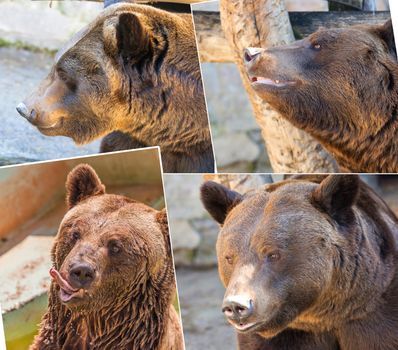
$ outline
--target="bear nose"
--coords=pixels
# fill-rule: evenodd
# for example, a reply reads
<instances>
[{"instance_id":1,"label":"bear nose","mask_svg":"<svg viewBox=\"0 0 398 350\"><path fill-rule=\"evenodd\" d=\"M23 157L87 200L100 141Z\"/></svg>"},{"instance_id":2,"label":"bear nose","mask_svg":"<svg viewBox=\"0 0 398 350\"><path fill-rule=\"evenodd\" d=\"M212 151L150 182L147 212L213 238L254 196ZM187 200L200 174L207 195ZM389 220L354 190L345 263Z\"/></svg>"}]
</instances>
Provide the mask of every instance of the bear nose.
<instances>
[{"instance_id":1,"label":"bear nose","mask_svg":"<svg viewBox=\"0 0 398 350\"><path fill-rule=\"evenodd\" d=\"M71 282L72 282L74 287L80 288L87 287L91 284L94 278L95 273L91 266L87 264L80 264L75 266L71 269L69 273Z\"/></svg>"},{"instance_id":2,"label":"bear nose","mask_svg":"<svg viewBox=\"0 0 398 350\"><path fill-rule=\"evenodd\" d=\"M242 321L250 317L253 313L254 309L252 300L248 298L241 296L230 296L223 300L222 311L228 320Z\"/></svg>"},{"instance_id":3,"label":"bear nose","mask_svg":"<svg viewBox=\"0 0 398 350\"><path fill-rule=\"evenodd\" d=\"M259 56L262 51L264 51L264 50L260 48L256 48L250 47L246 49L245 48L244 55L244 59L245 63L249 63L250 62L258 56Z\"/></svg>"},{"instance_id":4,"label":"bear nose","mask_svg":"<svg viewBox=\"0 0 398 350\"><path fill-rule=\"evenodd\" d=\"M31 121L35 119L37 114L35 110L33 109L30 111L24 103L19 103L17 107L16 108L17 112L23 117L29 121Z\"/></svg>"}]
</instances>

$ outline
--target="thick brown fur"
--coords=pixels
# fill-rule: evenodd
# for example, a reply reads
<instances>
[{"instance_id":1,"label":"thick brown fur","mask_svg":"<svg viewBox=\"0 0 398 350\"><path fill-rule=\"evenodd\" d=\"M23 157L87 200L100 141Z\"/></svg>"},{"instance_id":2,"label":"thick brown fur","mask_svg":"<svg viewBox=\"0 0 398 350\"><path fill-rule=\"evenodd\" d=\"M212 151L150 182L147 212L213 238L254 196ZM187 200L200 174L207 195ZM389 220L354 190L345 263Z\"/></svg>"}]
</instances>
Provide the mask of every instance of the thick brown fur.
<instances>
[{"instance_id":1,"label":"thick brown fur","mask_svg":"<svg viewBox=\"0 0 398 350\"><path fill-rule=\"evenodd\" d=\"M368 25L354 26L342 29L321 29L304 39L289 45L261 50L249 62L246 55L246 67L250 79L261 77L272 79L280 84L279 88L256 82L251 84L260 97L269 103L285 118L297 127L306 131L318 140L336 159L341 168L357 172L398 172L398 65L391 20L381 26ZM290 83L283 87L283 82Z\"/></svg>"},{"instance_id":2,"label":"thick brown fur","mask_svg":"<svg viewBox=\"0 0 398 350\"><path fill-rule=\"evenodd\" d=\"M78 144L84 144L103 136L101 151L105 152L152 146L161 146L164 172L214 172L214 162L207 114L191 15L171 13L148 6L126 3L108 6L87 28L80 32L57 54L56 61L49 75L25 102L28 115L27 119L46 135L61 135L70 137Z\"/></svg>"},{"instance_id":3,"label":"thick brown fur","mask_svg":"<svg viewBox=\"0 0 398 350\"><path fill-rule=\"evenodd\" d=\"M92 168L87 165L80 165L69 174L67 182L67 202L69 210L62 221L52 249L53 266L67 280L73 265L82 261L93 266L96 277L81 299L73 299L67 303L61 302L59 285L53 281L50 288L48 310L42 320L39 332L30 350L102 349L141 350L145 349L168 350L183 350L183 340L179 317L172 303L175 296L175 281L166 214L165 210L157 211L143 204L119 195L105 194L104 187Z\"/></svg>"},{"instance_id":4,"label":"thick brown fur","mask_svg":"<svg viewBox=\"0 0 398 350\"><path fill-rule=\"evenodd\" d=\"M303 175L254 190L243 196L213 182L206 182L201 189L203 204L221 225L217 246L220 277L226 289L224 302L233 296L235 300L250 299L254 310L246 319L241 318L239 325L235 319L228 319L237 328L245 324L251 325L248 331L238 330L239 349L256 350L364 350L392 350L398 348L398 219L378 195L355 175L333 175L327 176ZM224 215L220 215L219 208L226 208ZM219 207L213 205L217 202L224 202Z\"/></svg>"}]
</instances>

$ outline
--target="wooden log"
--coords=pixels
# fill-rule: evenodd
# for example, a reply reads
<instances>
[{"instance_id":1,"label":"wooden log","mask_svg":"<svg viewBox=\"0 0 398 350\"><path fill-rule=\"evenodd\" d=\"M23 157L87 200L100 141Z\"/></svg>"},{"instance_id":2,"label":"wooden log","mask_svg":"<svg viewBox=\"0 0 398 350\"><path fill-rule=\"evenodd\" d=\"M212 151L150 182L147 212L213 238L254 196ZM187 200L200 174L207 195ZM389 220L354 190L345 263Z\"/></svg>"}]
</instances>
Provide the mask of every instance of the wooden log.
<instances>
[{"instance_id":1,"label":"wooden log","mask_svg":"<svg viewBox=\"0 0 398 350\"><path fill-rule=\"evenodd\" d=\"M347 12L293 12L289 13L289 17L296 39L303 38L314 32L321 27L332 28L342 28L353 25L362 24L380 24L390 19L390 12L362 12L351 11ZM221 27L219 12L195 11L193 13L201 61L204 62L234 62L233 55Z\"/></svg>"}]
</instances>

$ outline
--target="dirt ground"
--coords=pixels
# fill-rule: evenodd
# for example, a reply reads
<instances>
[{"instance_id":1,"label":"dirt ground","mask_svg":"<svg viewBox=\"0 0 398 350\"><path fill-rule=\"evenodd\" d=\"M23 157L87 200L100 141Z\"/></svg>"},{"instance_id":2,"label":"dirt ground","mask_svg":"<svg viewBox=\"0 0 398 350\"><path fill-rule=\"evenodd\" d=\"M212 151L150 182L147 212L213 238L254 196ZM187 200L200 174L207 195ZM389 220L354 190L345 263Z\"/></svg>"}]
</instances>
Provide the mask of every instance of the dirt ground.
<instances>
[{"instance_id":1,"label":"dirt ground","mask_svg":"<svg viewBox=\"0 0 398 350\"><path fill-rule=\"evenodd\" d=\"M186 350L225 350L236 349L236 343L234 331L227 323L221 311L221 305L224 293L224 289L219 280L217 268L205 270L181 269L177 269L177 280L185 340Z\"/></svg>"}]
</instances>

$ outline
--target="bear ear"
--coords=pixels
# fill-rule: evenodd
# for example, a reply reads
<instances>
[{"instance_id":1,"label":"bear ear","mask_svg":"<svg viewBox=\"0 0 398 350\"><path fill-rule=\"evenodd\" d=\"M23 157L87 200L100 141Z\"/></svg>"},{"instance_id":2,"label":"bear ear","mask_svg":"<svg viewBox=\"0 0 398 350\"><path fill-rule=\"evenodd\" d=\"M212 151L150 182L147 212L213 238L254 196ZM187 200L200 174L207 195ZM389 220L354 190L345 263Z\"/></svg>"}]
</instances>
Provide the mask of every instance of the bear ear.
<instances>
[{"instance_id":1,"label":"bear ear","mask_svg":"<svg viewBox=\"0 0 398 350\"><path fill-rule=\"evenodd\" d=\"M397 57L396 46L395 42L393 29L392 20L390 19L382 25L376 27L375 33L385 42L388 48L389 53L395 57L396 59Z\"/></svg>"},{"instance_id":2,"label":"bear ear","mask_svg":"<svg viewBox=\"0 0 398 350\"><path fill-rule=\"evenodd\" d=\"M82 164L75 167L68 175L66 183L66 198L67 204L69 209L73 207L81 201L91 196L99 195L105 193L105 186L101 182L99 178L93 168L86 164Z\"/></svg>"},{"instance_id":3,"label":"bear ear","mask_svg":"<svg viewBox=\"0 0 398 350\"><path fill-rule=\"evenodd\" d=\"M150 52L151 48L151 40L149 32L138 16L138 15L131 13L122 13L117 19L111 18L105 21L103 29L104 41L104 48L107 53L112 56L115 57L119 55L124 59L130 59L134 61L138 61Z\"/></svg>"},{"instance_id":4,"label":"bear ear","mask_svg":"<svg viewBox=\"0 0 398 350\"><path fill-rule=\"evenodd\" d=\"M328 175L318 186L314 191L312 195L315 202L332 217L337 220L341 217L340 214L344 213L346 209L350 208L355 204L359 194L359 189L360 181L358 175Z\"/></svg>"},{"instance_id":5,"label":"bear ear","mask_svg":"<svg viewBox=\"0 0 398 350\"><path fill-rule=\"evenodd\" d=\"M243 196L237 192L229 189L222 185L212 181L206 181L201 187L201 199L203 204L205 208L209 213L218 223L222 225L231 209L242 201Z\"/></svg>"}]
</instances>

